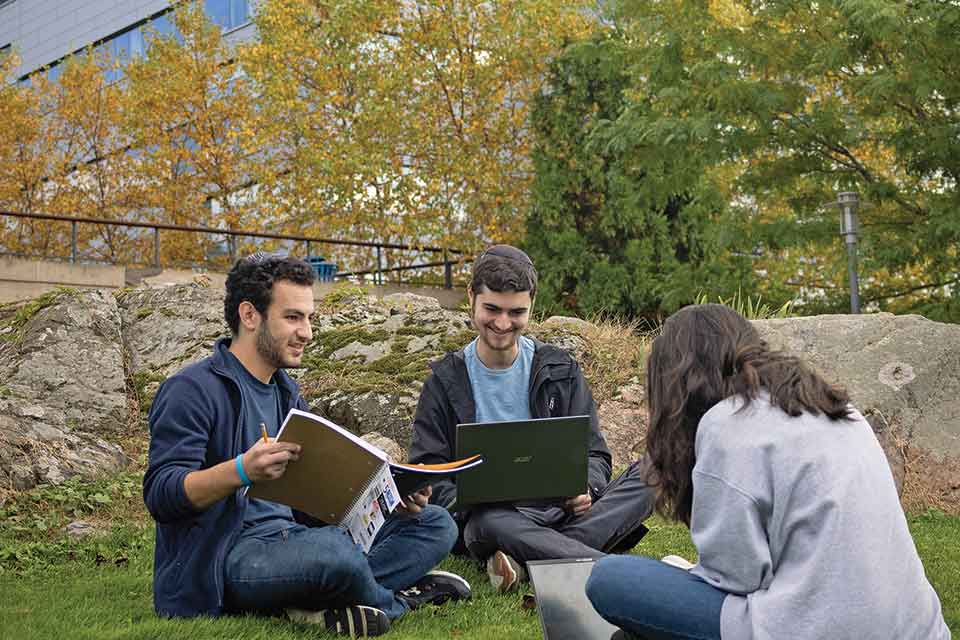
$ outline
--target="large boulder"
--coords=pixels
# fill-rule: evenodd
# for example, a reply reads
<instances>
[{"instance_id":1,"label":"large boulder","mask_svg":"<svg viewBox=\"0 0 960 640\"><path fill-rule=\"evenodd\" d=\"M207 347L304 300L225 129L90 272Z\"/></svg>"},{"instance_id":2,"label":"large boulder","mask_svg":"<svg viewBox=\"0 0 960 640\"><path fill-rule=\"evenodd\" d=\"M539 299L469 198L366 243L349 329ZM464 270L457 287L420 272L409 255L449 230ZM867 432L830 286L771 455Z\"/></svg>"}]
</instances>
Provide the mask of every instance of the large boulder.
<instances>
[{"instance_id":1,"label":"large boulder","mask_svg":"<svg viewBox=\"0 0 960 640\"><path fill-rule=\"evenodd\" d=\"M222 319L223 289L194 283L119 292L115 295L93 291L52 293L25 305L0 307L0 489L24 489L40 483L56 483L74 475L92 476L130 464L120 443L147 437L143 415L159 382L182 367L209 354L216 338L228 332ZM828 377L851 390L854 403L870 419L885 449L908 506L936 506L960 513L960 328L910 316L879 314L756 321L756 325L770 345L799 355ZM306 351L304 369L293 371L312 409L390 450L391 457L403 459L411 437L410 427L429 362L467 343L475 335L466 312L445 310L433 299L399 293L380 300L349 286L318 300L313 341ZM643 341L629 328L553 317L530 328L530 335L570 351L582 364L595 393L603 430L618 467L642 455L647 422L642 373Z\"/></svg>"},{"instance_id":2,"label":"large boulder","mask_svg":"<svg viewBox=\"0 0 960 640\"><path fill-rule=\"evenodd\" d=\"M896 479L904 488L906 503L921 495L922 501L952 508L960 505L960 334L960 326L934 322L915 315L896 316L887 313L864 315L833 315L761 321L754 323L771 347L792 353L807 361L831 381L842 384L850 391L853 403L871 422L888 456Z\"/></svg>"},{"instance_id":3,"label":"large boulder","mask_svg":"<svg viewBox=\"0 0 960 640\"><path fill-rule=\"evenodd\" d=\"M642 456L645 449L645 440L647 425L647 413L645 401L645 391L638 379L634 378L625 385L614 396L599 403L598 414L602 432L610 450L614 469L625 467Z\"/></svg>"},{"instance_id":4,"label":"large boulder","mask_svg":"<svg viewBox=\"0 0 960 640\"><path fill-rule=\"evenodd\" d=\"M6 309L0 344L0 487L23 489L42 483L58 483L74 475L93 475L101 471L121 468L128 461L117 441L128 425L127 389L120 314L113 296L103 291L57 291L19 307Z\"/></svg>"},{"instance_id":5,"label":"large boulder","mask_svg":"<svg viewBox=\"0 0 960 640\"><path fill-rule=\"evenodd\" d=\"M141 413L145 413L160 383L169 376L185 366L211 354L216 339L229 333L223 314L224 292L222 288L190 283L123 291L116 297L123 322L123 343L129 358L131 390Z\"/></svg>"},{"instance_id":6,"label":"large boulder","mask_svg":"<svg viewBox=\"0 0 960 640\"><path fill-rule=\"evenodd\" d=\"M406 451L411 439L411 427L423 381L429 374L428 363L449 349L461 346L472 337L466 313L443 309L435 299L411 294L393 294L380 299L358 293L346 296L334 293L335 306L329 298L319 301L318 308L331 310L315 322L314 338L305 355L306 368L299 377L302 393L314 411L359 434L375 433L388 438Z\"/></svg>"}]
</instances>

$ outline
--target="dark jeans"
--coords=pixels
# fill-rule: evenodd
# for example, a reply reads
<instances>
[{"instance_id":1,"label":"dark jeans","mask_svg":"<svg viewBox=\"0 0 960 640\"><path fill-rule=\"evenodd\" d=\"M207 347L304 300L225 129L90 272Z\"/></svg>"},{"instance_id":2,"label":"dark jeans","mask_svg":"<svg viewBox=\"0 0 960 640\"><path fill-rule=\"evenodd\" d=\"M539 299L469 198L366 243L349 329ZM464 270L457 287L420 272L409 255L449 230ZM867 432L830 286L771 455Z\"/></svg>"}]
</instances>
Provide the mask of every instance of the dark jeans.
<instances>
[{"instance_id":1,"label":"dark jeans","mask_svg":"<svg viewBox=\"0 0 960 640\"><path fill-rule=\"evenodd\" d=\"M395 515L389 518L377 536L368 555L341 529L333 526L311 527L300 525L265 538L242 538L227 555L225 588L228 608L234 611L247 611L272 614L289 607L315 610L359 604L380 608L393 620L403 614L408 608L394 593L408 587L421 578L448 554L457 537L457 527L449 513L442 508L430 505L417 515Z\"/></svg>"},{"instance_id":2,"label":"dark jeans","mask_svg":"<svg viewBox=\"0 0 960 640\"><path fill-rule=\"evenodd\" d=\"M688 572L651 558L632 556L608 556L597 561L586 585L587 596L599 614L607 621L645 640L720 640L720 618L723 601L727 594Z\"/></svg>"},{"instance_id":3,"label":"dark jeans","mask_svg":"<svg viewBox=\"0 0 960 640\"><path fill-rule=\"evenodd\" d=\"M637 544L647 530L642 523L653 512L654 492L645 482L642 463L634 463L606 487L587 513L576 517L564 513L560 508L538 509L499 505L478 506L472 510L464 530L464 540L471 555L482 561L499 549L521 562L533 560L571 558L599 558L610 552L625 551Z\"/></svg>"}]
</instances>

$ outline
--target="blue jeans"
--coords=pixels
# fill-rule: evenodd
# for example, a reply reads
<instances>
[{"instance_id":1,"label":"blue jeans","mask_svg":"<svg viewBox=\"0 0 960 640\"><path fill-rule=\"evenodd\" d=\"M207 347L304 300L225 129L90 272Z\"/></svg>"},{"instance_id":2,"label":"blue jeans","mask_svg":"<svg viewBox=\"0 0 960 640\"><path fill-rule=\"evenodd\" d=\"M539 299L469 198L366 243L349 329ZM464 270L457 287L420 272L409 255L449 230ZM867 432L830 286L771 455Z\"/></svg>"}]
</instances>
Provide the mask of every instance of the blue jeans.
<instances>
[{"instance_id":1,"label":"blue jeans","mask_svg":"<svg viewBox=\"0 0 960 640\"><path fill-rule=\"evenodd\" d=\"M726 592L717 589L691 573L650 558L633 556L609 556L597 560L586 586L587 596L601 617L624 630L645 640L720 640L720 615Z\"/></svg>"},{"instance_id":2,"label":"blue jeans","mask_svg":"<svg viewBox=\"0 0 960 640\"><path fill-rule=\"evenodd\" d=\"M274 614L291 607L315 610L359 604L382 609L390 619L396 619L406 611L407 605L395 596L395 592L410 586L422 577L449 553L457 537L457 526L446 510L430 504L417 515L400 514L390 517L378 534L368 555L340 528L333 526L309 527L299 524L270 536L241 538L228 554L225 566L225 596L229 610Z\"/></svg>"}]
</instances>

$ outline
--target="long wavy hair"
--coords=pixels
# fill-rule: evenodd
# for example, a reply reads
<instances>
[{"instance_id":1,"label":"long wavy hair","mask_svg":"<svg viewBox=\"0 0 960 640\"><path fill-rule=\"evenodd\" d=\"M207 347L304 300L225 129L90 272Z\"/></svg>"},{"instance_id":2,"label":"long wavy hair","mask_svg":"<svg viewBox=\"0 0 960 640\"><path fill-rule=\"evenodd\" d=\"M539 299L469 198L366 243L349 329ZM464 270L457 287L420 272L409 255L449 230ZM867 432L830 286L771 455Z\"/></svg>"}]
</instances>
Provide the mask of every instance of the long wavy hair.
<instances>
[{"instance_id":1,"label":"long wavy hair","mask_svg":"<svg viewBox=\"0 0 960 640\"><path fill-rule=\"evenodd\" d=\"M656 509L664 516L689 525L693 498L692 472L695 462L695 437L700 420L709 409L726 398L740 395L746 408L762 388L768 392L772 403L792 417L805 413L824 414L832 420L848 419L851 413L848 394L843 388L828 383L796 357L770 350L751 323L729 307L717 304L686 306L667 319L660 334L653 342L647 364L647 389L649 424L646 441L651 464L649 481L657 488Z\"/></svg>"}]
</instances>

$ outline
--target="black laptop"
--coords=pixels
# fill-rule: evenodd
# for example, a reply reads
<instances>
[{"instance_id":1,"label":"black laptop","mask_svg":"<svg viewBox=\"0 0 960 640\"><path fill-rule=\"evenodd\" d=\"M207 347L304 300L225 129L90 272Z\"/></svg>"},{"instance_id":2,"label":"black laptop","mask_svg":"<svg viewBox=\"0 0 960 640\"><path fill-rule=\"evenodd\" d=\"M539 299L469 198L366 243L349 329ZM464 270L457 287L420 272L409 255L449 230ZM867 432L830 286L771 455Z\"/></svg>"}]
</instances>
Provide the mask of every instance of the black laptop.
<instances>
[{"instance_id":1,"label":"black laptop","mask_svg":"<svg viewBox=\"0 0 960 640\"><path fill-rule=\"evenodd\" d=\"M525 563L534 589L537 608L545 640L608 640L617 628L600 617L586 596L585 586L594 565L594 560L588 558L533 561Z\"/></svg>"},{"instance_id":2,"label":"black laptop","mask_svg":"<svg viewBox=\"0 0 960 640\"><path fill-rule=\"evenodd\" d=\"M484 463L457 478L457 506L487 503L549 500L580 495L587 491L587 446L590 424L589 416L564 417L498 422L458 424L457 429L457 444L456 457L460 459L475 454L484 455Z\"/></svg>"}]
</instances>

